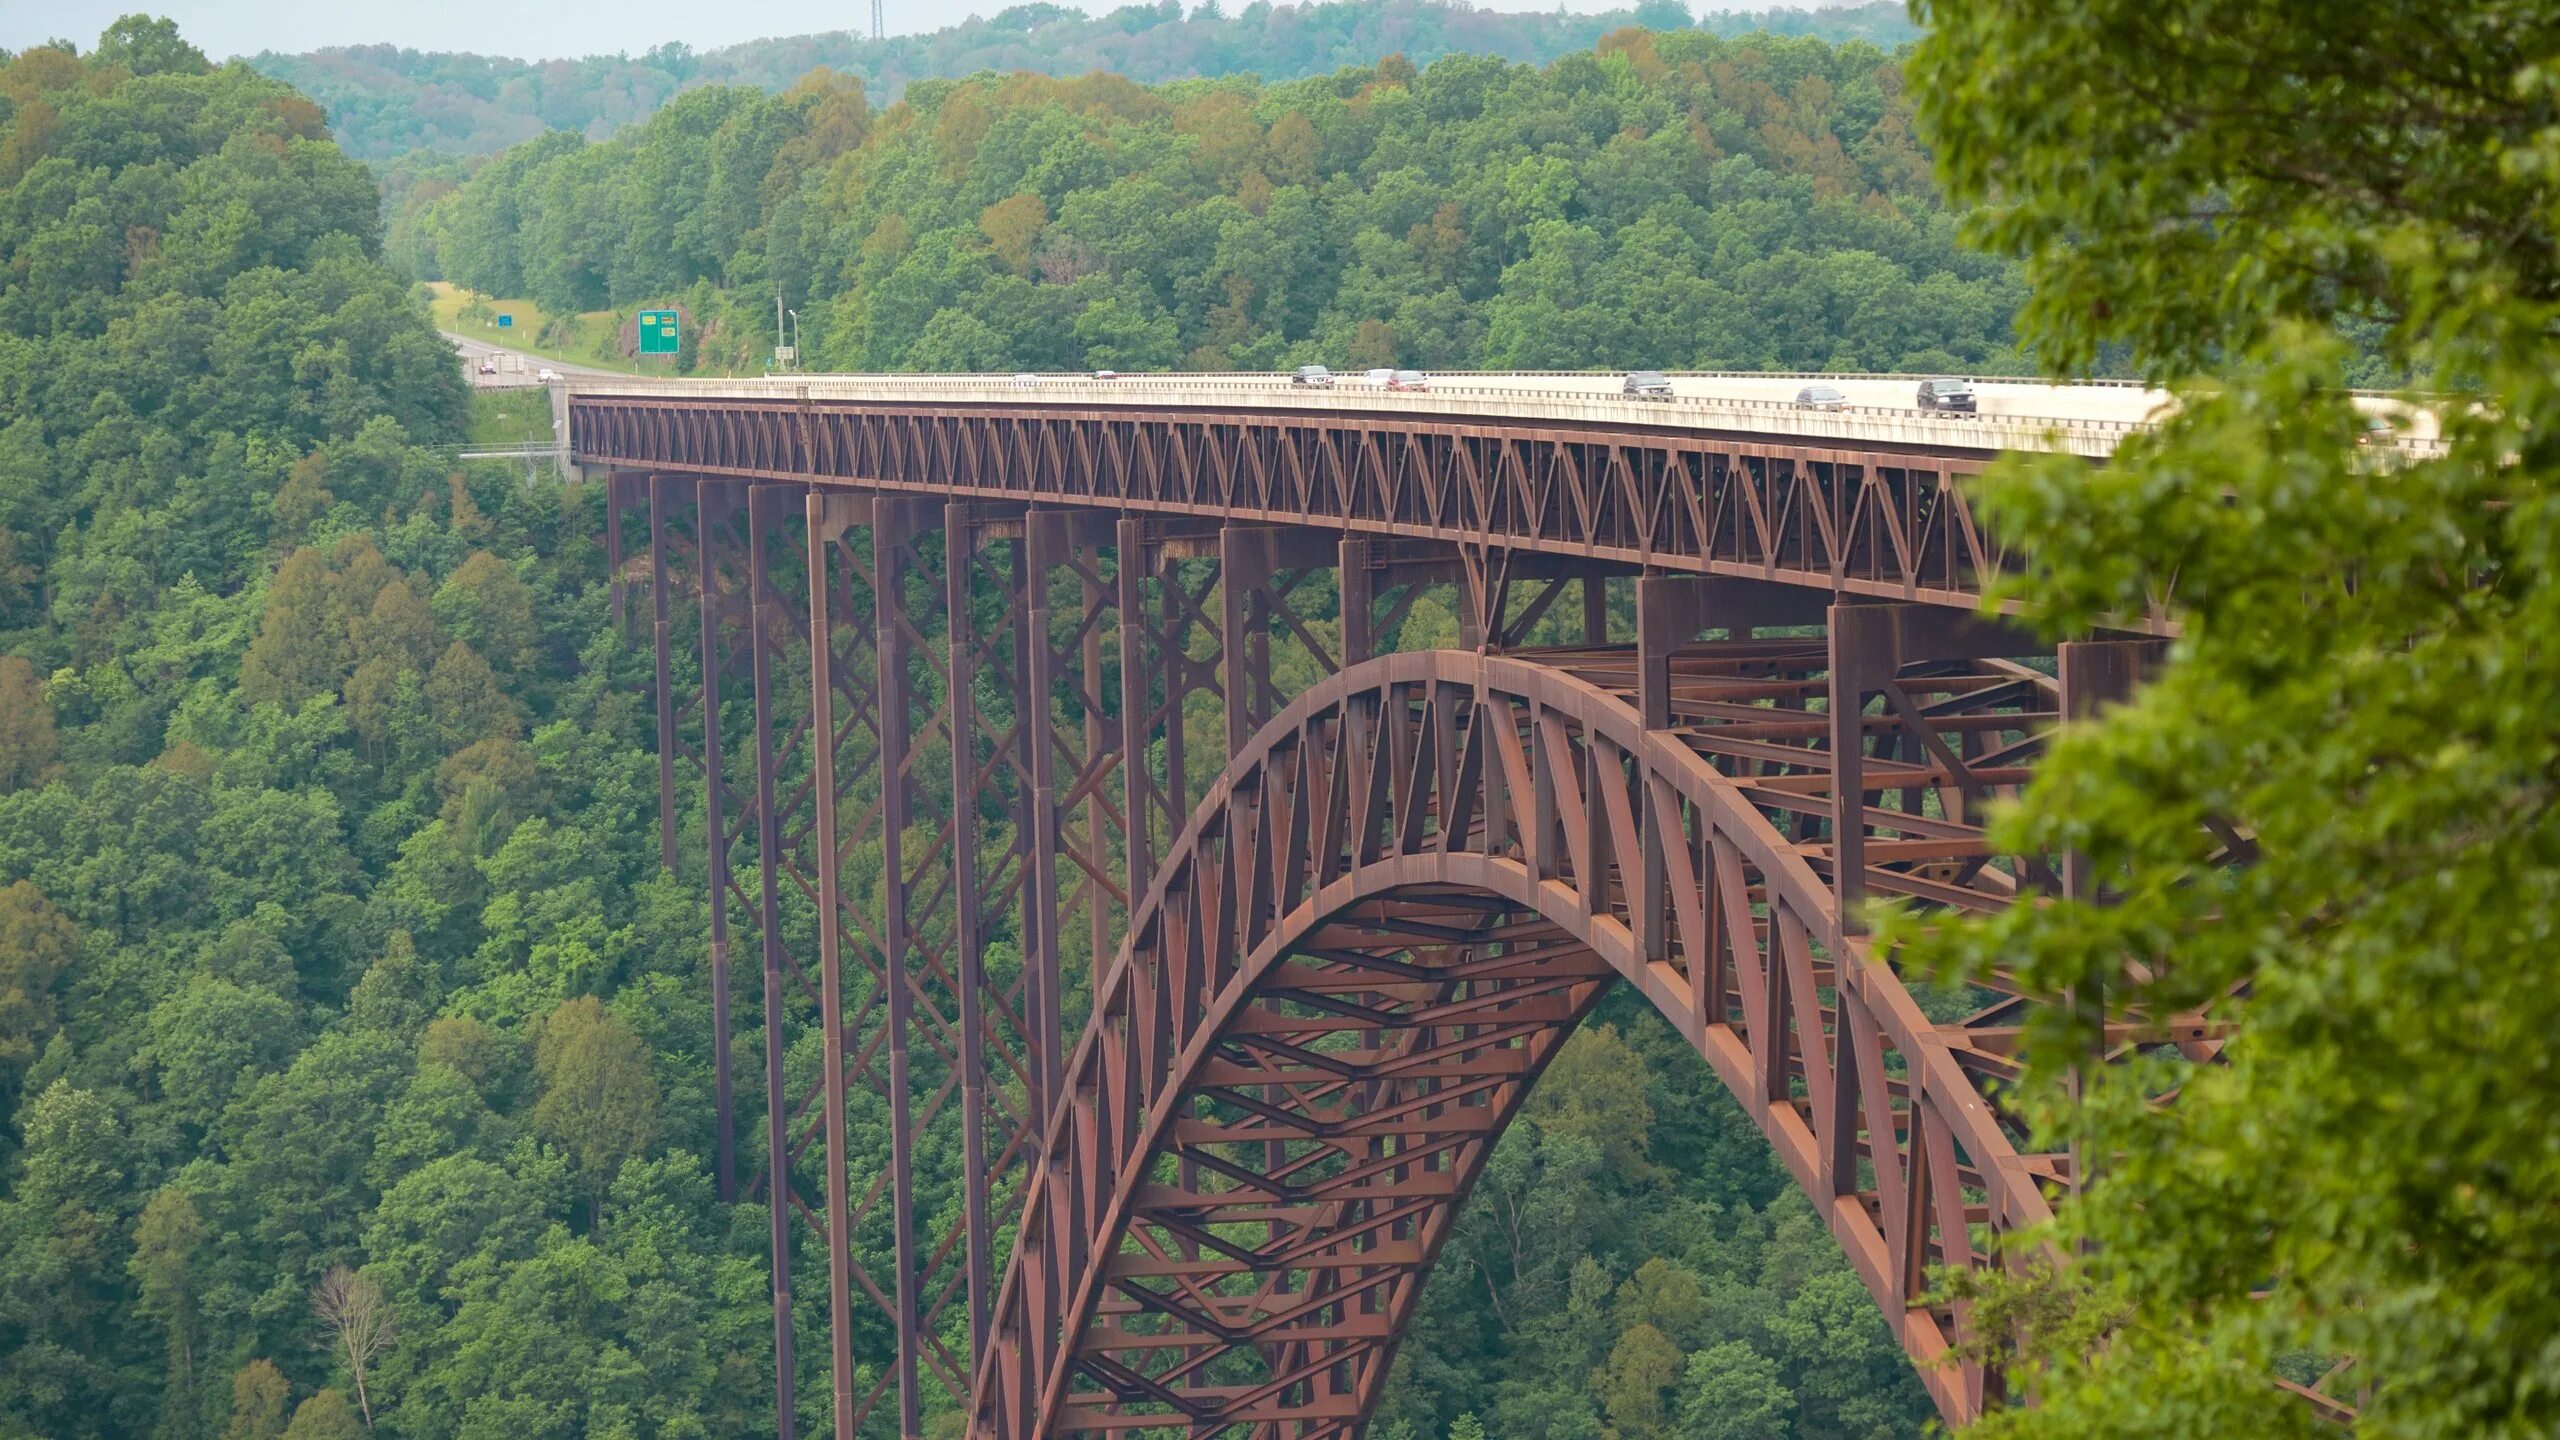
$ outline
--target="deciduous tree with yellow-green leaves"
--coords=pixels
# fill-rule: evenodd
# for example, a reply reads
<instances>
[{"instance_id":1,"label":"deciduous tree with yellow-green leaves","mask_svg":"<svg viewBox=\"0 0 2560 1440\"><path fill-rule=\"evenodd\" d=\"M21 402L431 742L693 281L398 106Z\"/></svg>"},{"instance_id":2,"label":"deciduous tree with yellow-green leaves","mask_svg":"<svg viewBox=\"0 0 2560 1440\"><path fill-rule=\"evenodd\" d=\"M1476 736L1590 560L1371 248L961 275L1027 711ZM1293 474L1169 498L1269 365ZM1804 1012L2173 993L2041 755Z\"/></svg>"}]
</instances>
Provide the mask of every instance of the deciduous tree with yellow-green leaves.
<instances>
[{"instance_id":1,"label":"deciduous tree with yellow-green leaves","mask_svg":"<svg viewBox=\"0 0 2560 1440\"><path fill-rule=\"evenodd\" d=\"M2049 1237L2076 1262L1984 1310L2025 1347L2012 1389L2038 1402L1996 1415L1979 1434L2025 1437L2310 1436L2322 1426L2277 1375L2361 1405L2365 1437L2545 1437L2560 1429L2560 969L2560 293L2560 11L2539 0L2327 0L1919 0L1931 32L1912 67L1921 118L1956 200L1978 203L1977 237L2024 260L2033 291L2021 328L2057 371L2115 354L2182 391L2180 412L2097 470L2053 460L2012 462L1989 479L1986 506L2035 563L2008 591L2060 632L2167 600L2183 634L2134 704L2059 741L1996 849L2086 854L2102 892L1915 938L1918 955L1980 966L1999 955L2047 993L2101 989L2154 1016L2215 1002L2244 1017L2223 1065L2146 1062L2093 1073L2082 1104L2059 1104L2067 1073L2095 1039L2085 1014L2052 1009L2026 1047L2044 1124L2093 1159L2098 1176ZM2401 386L2396 424L2422 444L2367 444L2345 382Z\"/></svg>"}]
</instances>

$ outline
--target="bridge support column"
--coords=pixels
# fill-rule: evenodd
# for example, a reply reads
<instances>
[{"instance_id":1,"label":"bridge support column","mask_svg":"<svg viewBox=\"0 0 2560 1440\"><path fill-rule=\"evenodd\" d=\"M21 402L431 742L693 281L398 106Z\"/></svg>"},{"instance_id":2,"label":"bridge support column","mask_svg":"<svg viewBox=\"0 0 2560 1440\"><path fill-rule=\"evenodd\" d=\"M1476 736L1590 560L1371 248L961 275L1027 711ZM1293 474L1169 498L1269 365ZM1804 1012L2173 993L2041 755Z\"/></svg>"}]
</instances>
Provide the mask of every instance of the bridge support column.
<instances>
[{"instance_id":1,"label":"bridge support column","mask_svg":"<svg viewBox=\"0 0 2560 1440\"><path fill-rule=\"evenodd\" d=\"M606 557L612 626L617 637L627 635L627 602L624 569L624 529L628 493L632 482L641 478L623 471L609 471L606 478Z\"/></svg>"},{"instance_id":2,"label":"bridge support column","mask_svg":"<svg viewBox=\"0 0 2560 1440\"><path fill-rule=\"evenodd\" d=\"M827 564L830 541L842 529L844 516L831 512L827 499L814 490L805 497L805 522L810 689L811 783L816 805L816 855L821 963L822 1075L822 1102L827 1162L824 1229L828 1250L828 1292L834 1440L854 1440L851 1221L843 947L839 930L841 855L836 811L834 638Z\"/></svg>"},{"instance_id":3,"label":"bridge support column","mask_svg":"<svg viewBox=\"0 0 2560 1440\"><path fill-rule=\"evenodd\" d=\"M728 784L723 769L721 684L730 664L726 648L737 600L726 580L721 563L722 533L732 525L737 504L728 486L697 479L695 537L699 607L701 757L705 791L705 832L709 910L708 956L713 994L715 1117L715 1185L724 1202L737 1199L738 1174L736 1160L728 909L732 887L730 864L734 836L728 811Z\"/></svg>"},{"instance_id":4,"label":"bridge support column","mask_svg":"<svg viewBox=\"0 0 2560 1440\"><path fill-rule=\"evenodd\" d=\"M650 558L654 676L659 799L660 856L662 868L671 874L676 870L677 822L675 795L676 709L673 688L668 555L669 515L679 482L664 474L650 476Z\"/></svg>"},{"instance_id":5,"label":"bridge support column","mask_svg":"<svg viewBox=\"0 0 2560 1440\"><path fill-rule=\"evenodd\" d=\"M2155 641L2079 641L2060 644L2056 656L2062 726L2086 723L2131 697L2146 660L2159 649ZM2091 1036L2083 1064L2076 1066L2065 1083L2073 1102L2080 1100L2088 1069L2106 1064L2107 980L2092 973L2061 998L2076 1022ZM2096 899L2098 884L2085 854L2074 850L2061 856L2061 893L2069 899ZM2069 1153L2070 1183L2075 1187L2088 1183L2094 1159L2076 1142Z\"/></svg>"},{"instance_id":6,"label":"bridge support column","mask_svg":"<svg viewBox=\"0 0 2560 1440\"><path fill-rule=\"evenodd\" d=\"M1115 529L1115 579L1118 592L1124 816L1127 828L1126 887L1134 903L1154 876L1156 862L1189 820L1197 755L1191 754L1184 720L1192 697L1207 693L1225 703L1223 648L1206 656L1194 655L1203 640L1222 648L1225 632L1208 607L1219 582L1216 538L1167 530L1162 523L1123 518Z\"/></svg>"},{"instance_id":7,"label":"bridge support column","mask_svg":"<svg viewBox=\"0 0 2560 1440\"><path fill-rule=\"evenodd\" d=\"M888 1017L888 1100L891 1118L891 1186L896 1278L890 1299L896 1344L895 1367L900 1437L918 1437L921 1432L920 1356L928 1343L921 1320L913 1162L916 1121L909 1040L915 1025L915 993L933 957L919 941L919 927L936 901L936 857L929 853L910 864L905 847L916 798L914 715L919 707L911 667L923 640L907 611L909 578L929 576L928 558L918 552L918 541L940 529L938 507L923 499L874 501L873 574L877 589L876 644L885 905L881 925Z\"/></svg>"},{"instance_id":8,"label":"bridge support column","mask_svg":"<svg viewBox=\"0 0 2560 1440\"><path fill-rule=\"evenodd\" d=\"M1867 773L1867 703L1880 692L1888 698L1888 716L1919 745L1939 745L1891 687L1902 666L1916 663L2040 654L2043 648L2031 633L2004 623L1983 620L1958 611L1912 605L1833 604L1827 617L1829 751L1833 770L1831 800L1832 884L1843 934L1860 934L1867 928L1861 912L1866 889Z\"/></svg>"},{"instance_id":9,"label":"bridge support column","mask_svg":"<svg viewBox=\"0 0 2560 1440\"><path fill-rule=\"evenodd\" d=\"M785 953L780 922L781 833L773 733L779 716L772 691L772 662L776 628L782 623L770 568L767 538L778 487L754 486L748 491L749 625L755 720L755 813L759 869L758 924L763 980L768 1218L777 1380L777 1424L780 1440L793 1440L796 1418L791 1212L794 1195L788 1083L785 1071L785 981L792 968Z\"/></svg>"},{"instance_id":10,"label":"bridge support column","mask_svg":"<svg viewBox=\"0 0 2560 1440\"><path fill-rule=\"evenodd\" d=\"M1329 533L1281 527L1226 526L1219 533L1223 687L1227 709L1226 742L1230 756L1241 751L1253 733L1287 701L1274 684L1271 657L1275 622L1308 652L1321 676L1341 669L1329 645L1313 632L1290 601L1309 571L1339 562L1340 544Z\"/></svg>"},{"instance_id":11,"label":"bridge support column","mask_svg":"<svg viewBox=\"0 0 2560 1440\"><path fill-rule=\"evenodd\" d=\"M952 747L953 866L964 1162L963 1233L971 1356L984 1355L994 1280L988 1055L992 1017L984 955L989 931L1001 921L1001 905L991 912L985 902L981 858L983 794L992 787L1011 747L1000 744L992 764L980 764L977 666L987 652L976 625L976 506L954 503L944 506L947 677ZM1021 1114L995 1128L1008 1136L1007 1154L1022 1154L1027 1127ZM1010 603L1015 597L1000 578L999 589Z\"/></svg>"},{"instance_id":12,"label":"bridge support column","mask_svg":"<svg viewBox=\"0 0 2560 1440\"><path fill-rule=\"evenodd\" d=\"M2104 710L2130 700L2147 659L2159 651L2158 641L2076 641L2059 644L2056 658L2063 724L2070 725L2098 718ZM2091 898L2096 887L2085 855L2074 853L2062 857L2063 894L2071 898Z\"/></svg>"},{"instance_id":13,"label":"bridge support column","mask_svg":"<svg viewBox=\"0 0 2560 1440\"><path fill-rule=\"evenodd\" d=\"M1042 1124L1057 1102L1067 1040L1063 1014L1065 933L1073 910L1084 909L1088 935L1086 966L1092 974L1108 961L1113 907L1122 885L1109 871L1105 796L1120 746L1107 717L1100 660L1101 631L1117 589L1106 585L1101 572L1100 543L1111 534L1110 517L1095 511L1034 510L1023 516L1024 618L1028 640L1024 711L1032 768L1026 831L1031 860L1033 945L1039 1000L1031 1043ZM1077 608L1061 627L1051 605L1053 571L1071 569ZM1081 718L1081 737L1071 740L1059 723L1063 711ZM1071 823L1081 811L1081 832Z\"/></svg>"},{"instance_id":14,"label":"bridge support column","mask_svg":"<svg viewBox=\"0 0 2560 1440\"><path fill-rule=\"evenodd\" d=\"M984 1355L1002 1256L995 1251L996 1190L1035 1161L1043 1140L1037 1038L1042 1032L1040 967L1032 953L1041 927L1030 877L1035 844L1030 812L1033 789L1033 746L1048 737L1029 682L1031 624L1023 522L1020 512L1003 507L955 503L944 508L944 589L953 807L951 862L955 900L956 998L966 1196L961 1224L973 1355ZM1022 966L1010 983L988 973L983 958L992 936L1016 935ZM1020 1101L990 1075L1023 1077ZM990 848L990 829L1000 823L1007 843Z\"/></svg>"}]
</instances>

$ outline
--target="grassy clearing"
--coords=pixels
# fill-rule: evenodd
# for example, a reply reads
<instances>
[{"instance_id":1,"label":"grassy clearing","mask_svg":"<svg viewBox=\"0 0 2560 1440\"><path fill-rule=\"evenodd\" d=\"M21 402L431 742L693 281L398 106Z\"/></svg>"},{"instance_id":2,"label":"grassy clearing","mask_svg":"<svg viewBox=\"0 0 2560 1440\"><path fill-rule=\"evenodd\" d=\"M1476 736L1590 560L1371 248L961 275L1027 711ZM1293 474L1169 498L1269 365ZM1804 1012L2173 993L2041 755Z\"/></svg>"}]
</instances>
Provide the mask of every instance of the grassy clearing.
<instances>
[{"instance_id":1,"label":"grassy clearing","mask_svg":"<svg viewBox=\"0 0 2560 1440\"><path fill-rule=\"evenodd\" d=\"M553 416L548 389L530 387L499 390L474 389L471 401L469 443L476 447L551 442L554 438Z\"/></svg>"},{"instance_id":2,"label":"grassy clearing","mask_svg":"<svg viewBox=\"0 0 2560 1440\"><path fill-rule=\"evenodd\" d=\"M439 329L544 358L628 374L671 374L667 361L657 360L646 366L618 353L617 339L625 314L608 309L565 316L551 314L527 299L494 299L458 289L447 281L428 282L431 312ZM500 314L512 318L512 326L501 328L496 322Z\"/></svg>"}]
</instances>

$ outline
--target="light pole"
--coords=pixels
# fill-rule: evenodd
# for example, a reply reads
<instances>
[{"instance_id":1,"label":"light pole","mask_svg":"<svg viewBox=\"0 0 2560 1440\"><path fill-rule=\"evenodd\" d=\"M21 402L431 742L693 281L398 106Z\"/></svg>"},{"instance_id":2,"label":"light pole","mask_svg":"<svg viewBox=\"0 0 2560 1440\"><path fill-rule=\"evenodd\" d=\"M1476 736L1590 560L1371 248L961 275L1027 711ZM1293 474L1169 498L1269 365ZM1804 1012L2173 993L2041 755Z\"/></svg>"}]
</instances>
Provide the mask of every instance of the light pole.
<instances>
[{"instance_id":1,"label":"light pole","mask_svg":"<svg viewBox=\"0 0 2560 1440\"><path fill-rule=\"evenodd\" d=\"M790 351L792 366L795 370L799 366L797 337L798 325L796 309L786 310L789 321Z\"/></svg>"}]
</instances>

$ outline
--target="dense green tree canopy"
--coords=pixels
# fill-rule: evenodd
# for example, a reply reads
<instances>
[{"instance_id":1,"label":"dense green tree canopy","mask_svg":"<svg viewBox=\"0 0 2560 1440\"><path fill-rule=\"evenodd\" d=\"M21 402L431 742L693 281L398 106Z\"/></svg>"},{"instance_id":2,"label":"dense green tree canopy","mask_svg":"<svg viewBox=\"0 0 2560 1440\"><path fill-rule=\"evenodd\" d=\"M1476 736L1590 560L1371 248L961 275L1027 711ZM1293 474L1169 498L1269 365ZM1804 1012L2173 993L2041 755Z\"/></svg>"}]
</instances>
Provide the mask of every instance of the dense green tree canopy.
<instances>
[{"instance_id":1,"label":"dense green tree canopy","mask_svg":"<svg viewBox=\"0 0 2560 1440\"><path fill-rule=\"evenodd\" d=\"M1997 1436L2307 1435L2326 1432L2270 1376L2311 1384L2367 1403L2359 1434L2398 1437L2543 1437L2560 1425L2560 1151L2551 1115L2560 997L2547 957L2560 900L2560 798L2553 790L2560 628L2560 17L2548 4L2477 0L2423 7L2281 0L1926 0L1933 32L1913 68L1924 120L1959 197L1987 202L1981 233L2024 259L2034 286L2026 332L2056 365L2115 348L2152 376L2190 383L2183 413L2102 469L2018 463L1989 492L1999 522L2039 563L2012 591L2062 628L2169 600L2185 633L2136 705L2060 744L2003 843L2088 855L2104 900L2021 908L1923 949L2017 959L2051 992L2100 986L2158 1016L2208 1005L2246 1018L2226 1066L2195 1070L2165 1061L2104 1072L2048 1121L2104 1165L2059 1240L2088 1254L2068 1280L1997 1298L2027 1335L2040 1407L1997 1417ZM2356 443L2364 423L2335 387L2349 375L2404 374L2419 394L2402 428L2443 436L2408 453ZM2054 1015L2028 1050L2050 1099L2093 1034Z\"/></svg>"},{"instance_id":2,"label":"dense green tree canopy","mask_svg":"<svg viewBox=\"0 0 2560 1440\"><path fill-rule=\"evenodd\" d=\"M558 129L598 139L645 120L683 91L707 85L739 85L780 92L820 65L858 77L878 100L892 100L916 81L1021 69L1060 77L1106 72L1150 83L1244 72L1283 81L1378 62L1392 52L1425 64L1446 54L1488 55L1519 63L1544 64L1629 23L1674 30L1692 24L1689 7L1667 0L1596 12L1504 13L1429 0L1331 0L1275 5L1259 0L1225 15L1215 3L1186 11L1177 0L1127 5L1097 17L1070 7L1033 0L938 30L875 42L847 31L759 40L699 53L674 42L643 53L541 62L374 46L337 47L304 54L260 54L251 64L321 102L348 153L380 162L421 150L457 155L492 152ZM1760 30L1896 47L1916 34L1900 0L1868 0L1818 9L1711 10L1696 23L1725 36Z\"/></svg>"},{"instance_id":3,"label":"dense green tree canopy","mask_svg":"<svg viewBox=\"0 0 2560 1440\"><path fill-rule=\"evenodd\" d=\"M743 1440L774 1431L763 1209L713 1199L712 1048L700 810L683 813L683 874L659 870L646 659L610 626L600 488L456 462L467 398L423 311L376 252L374 192L298 96L242 67L208 68L163 23L131 20L87 58L51 46L0 59L0 878L0 1434L62 1440L481 1440ZM1911 143L1896 70L1877 49L1629 32L1541 70L1485 59L1383 65L1290 87L1003 79L939 82L884 110L826 73L781 96L702 87L608 145L562 135L497 158L465 189L406 211L484 277L610 300L678 286L735 346L777 275L811 287L809 340L847 364L1268 363L1300 346L1397 358L1571 342L1576 364L1618 347L1734 344L1746 275L1771 277L1766 359L1859 362L1941 342L2001 364L2016 281L2002 264L1958 256ZM1712 1414L1754 1433L1888 1440L1914 1433L1927 1402L1821 1226L1693 1054L1629 993L1565 1050L1451 1241L1377 1433L1398 1437L1676 1435ZM315 1328L315 1292L380 1298L389 1338L367 1348ZM918 1146L926 1213L956 1210L967 1169L938 1129ZM853 1116L858 1171L879 1171L890 1127L868 1091ZM1403 624L1406 645L1455 643L1451 610L1425 596ZM825 1346L801 1347L802 1429L823 1425ZM743 1166L759 1164L758 1074L741 1067ZM786 1068L803 1084L820 1066L818 1027L800 1014ZM735 998L741 1060L761 1048L750 966ZM1206 697L1183 718L1198 763L1224 728ZM822 1250L803 1244L799 1292L823 1296ZM988 966L1018 966L1020 933L996 926ZM893 1264L881 1225L858 1237L873 1274ZM875 849L851 859L848 894L879 883ZM1093 962L1076 938L1067 961L1074 1008ZM1278 669L1304 684L1314 663L1282 640Z\"/></svg>"},{"instance_id":4,"label":"dense green tree canopy","mask_svg":"<svg viewBox=\"0 0 2560 1440\"><path fill-rule=\"evenodd\" d=\"M700 359L753 368L769 352L775 295L798 312L806 364L837 369L1275 369L1298 363L1466 368L2018 369L2010 318L2024 293L2011 266L1957 248L1955 219L1932 190L1898 64L1868 44L1624 29L1539 70L1484 56L1450 56L1417 71L1399 59L1280 86L1235 79L1144 88L1112 75L1060 81L1029 74L924 82L875 115L858 86L822 71L776 98L734 87L697 90L603 146L553 134L502 154L457 188L415 187L391 222L406 261L484 295L529 296L556 314L684 302L701 334Z\"/></svg>"}]
</instances>

